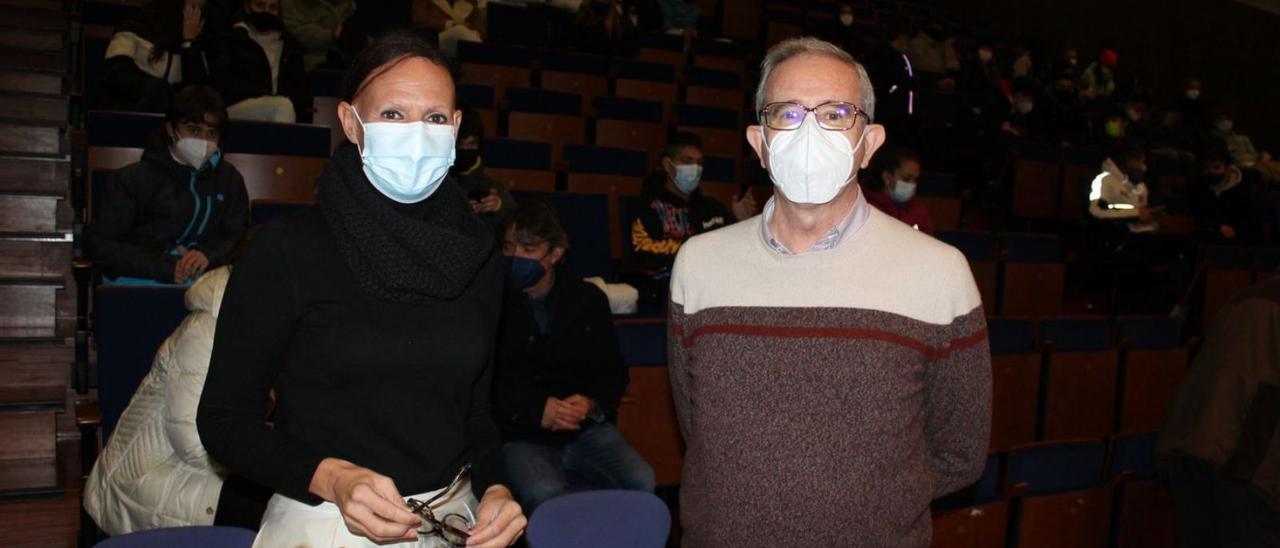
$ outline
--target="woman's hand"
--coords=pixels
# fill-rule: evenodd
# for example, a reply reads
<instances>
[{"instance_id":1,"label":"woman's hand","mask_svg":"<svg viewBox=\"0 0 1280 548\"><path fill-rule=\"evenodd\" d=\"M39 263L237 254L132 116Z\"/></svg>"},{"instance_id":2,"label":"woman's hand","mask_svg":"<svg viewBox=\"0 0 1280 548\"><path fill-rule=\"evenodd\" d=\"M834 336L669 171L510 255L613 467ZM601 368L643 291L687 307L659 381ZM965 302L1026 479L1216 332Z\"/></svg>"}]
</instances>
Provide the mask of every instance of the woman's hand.
<instances>
[{"instance_id":1,"label":"woman's hand","mask_svg":"<svg viewBox=\"0 0 1280 548\"><path fill-rule=\"evenodd\" d=\"M512 545L523 532L527 522L520 506L513 500L511 492L503 485L493 485L487 489L476 510L477 522L468 539L467 546L481 548L501 548Z\"/></svg>"},{"instance_id":2,"label":"woman's hand","mask_svg":"<svg viewBox=\"0 0 1280 548\"><path fill-rule=\"evenodd\" d=\"M335 503L339 508L347 527L351 532L379 543L415 540L422 520L407 508L402 497L391 479L368 469L340 459L327 458L320 463L311 481L310 491L324 499Z\"/></svg>"}]
</instances>

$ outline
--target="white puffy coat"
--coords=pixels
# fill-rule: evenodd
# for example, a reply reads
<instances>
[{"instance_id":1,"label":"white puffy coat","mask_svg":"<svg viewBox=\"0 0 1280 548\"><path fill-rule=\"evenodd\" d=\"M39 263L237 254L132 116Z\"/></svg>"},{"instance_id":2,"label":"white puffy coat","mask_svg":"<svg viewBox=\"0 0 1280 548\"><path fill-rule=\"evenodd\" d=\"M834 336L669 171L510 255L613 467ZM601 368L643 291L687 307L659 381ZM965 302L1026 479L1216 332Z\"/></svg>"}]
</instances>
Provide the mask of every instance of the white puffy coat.
<instances>
[{"instance_id":1,"label":"white puffy coat","mask_svg":"<svg viewBox=\"0 0 1280 548\"><path fill-rule=\"evenodd\" d=\"M209 363L218 311L230 272L226 267L208 272L185 292L185 304L190 313L176 331L164 341L156 355L151 371L142 381L95 464L85 487L84 504L87 511L104 531L113 536L135 531L166 527L212 524L226 471L210 459L197 434L195 418Z\"/></svg>"}]
</instances>

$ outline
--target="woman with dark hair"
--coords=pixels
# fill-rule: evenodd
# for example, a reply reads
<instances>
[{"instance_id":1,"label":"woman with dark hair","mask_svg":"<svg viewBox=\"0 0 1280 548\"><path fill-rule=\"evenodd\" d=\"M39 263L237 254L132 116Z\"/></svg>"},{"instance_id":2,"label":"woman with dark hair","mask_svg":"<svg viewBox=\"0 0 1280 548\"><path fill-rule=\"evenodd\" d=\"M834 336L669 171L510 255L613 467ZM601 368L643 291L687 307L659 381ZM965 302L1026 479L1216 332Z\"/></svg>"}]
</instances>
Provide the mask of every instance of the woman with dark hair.
<instances>
[{"instance_id":1,"label":"woman with dark hair","mask_svg":"<svg viewBox=\"0 0 1280 548\"><path fill-rule=\"evenodd\" d=\"M304 61L305 49L284 27L279 0L244 0L239 18L219 38L209 54L214 84L223 96L231 118L285 123L310 122L312 99Z\"/></svg>"},{"instance_id":2,"label":"woman with dark hair","mask_svg":"<svg viewBox=\"0 0 1280 548\"><path fill-rule=\"evenodd\" d=\"M465 194L446 174L455 156L455 134L462 116L455 106L454 84L440 56L420 38L410 33L390 33L364 50L350 67L338 115L349 144L339 147L317 183L317 207L262 227L235 267L222 305L211 364L197 419L200 434L211 455L234 471L274 489L257 542L259 546L364 546L393 543L398 546L462 545L492 547L511 545L520 534L526 521L503 482L506 468L489 404L493 355L504 277L503 263L491 232L472 212ZM272 387L277 393L273 427L260 417Z\"/></svg>"},{"instance_id":3,"label":"woman with dark hair","mask_svg":"<svg viewBox=\"0 0 1280 548\"><path fill-rule=\"evenodd\" d=\"M110 107L133 111L165 112L169 107L175 91L187 85L207 82L209 77L204 52L211 40L203 27L205 0L156 0L143 9L138 20L124 22L117 26L107 47L103 71L104 100Z\"/></svg>"}]
</instances>

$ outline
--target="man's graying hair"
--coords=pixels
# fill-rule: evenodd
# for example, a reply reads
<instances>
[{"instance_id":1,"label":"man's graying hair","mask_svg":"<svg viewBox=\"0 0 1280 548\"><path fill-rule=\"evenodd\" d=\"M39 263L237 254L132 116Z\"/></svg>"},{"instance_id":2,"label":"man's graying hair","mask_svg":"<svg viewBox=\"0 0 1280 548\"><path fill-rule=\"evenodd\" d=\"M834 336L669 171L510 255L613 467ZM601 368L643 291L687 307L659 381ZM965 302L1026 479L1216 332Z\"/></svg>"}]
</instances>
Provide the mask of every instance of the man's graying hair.
<instances>
[{"instance_id":1,"label":"man's graying hair","mask_svg":"<svg viewBox=\"0 0 1280 548\"><path fill-rule=\"evenodd\" d=\"M812 37L800 37L785 40L770 48L761 63L761 77L755 95L755 106L757 114L764 108L766 99L766 88L773 71L777 66L794 57L801 55L816 55L825 56L847 64L857 74L861 99L859 106L869 118L874 119L875 105L874 89L865 68L849 54L834 44Z\"/></svg>"}]
</instances>

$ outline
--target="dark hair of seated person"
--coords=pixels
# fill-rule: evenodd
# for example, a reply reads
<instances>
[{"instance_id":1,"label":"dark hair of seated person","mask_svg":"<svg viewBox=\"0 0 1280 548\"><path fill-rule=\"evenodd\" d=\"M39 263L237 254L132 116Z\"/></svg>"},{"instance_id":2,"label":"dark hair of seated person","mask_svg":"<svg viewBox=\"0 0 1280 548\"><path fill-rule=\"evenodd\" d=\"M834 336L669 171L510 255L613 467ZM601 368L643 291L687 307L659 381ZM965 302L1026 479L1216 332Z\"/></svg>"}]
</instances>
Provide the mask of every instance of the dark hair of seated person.
<instances>
[{"instance_id":1,"label":"dark hair of seated person","mask_svg":"<svg viewBox=\"0 0 1280 548\"><path fill-rule=\"evenodd\" d=\"M221 140L228 125L228 114L220 95L211 87L204 85L190 85L178 91L165 115L166 124L175 128L184 123L208 124L208 115L215 119L215 126L219 131ZM173 144L171 135L162 127L157 129L149 137L148 148L167 148Z\"/></svg>"},{"instance_id":2,"label":"dark hair of seated person","mask_svg":"<svg viewBox=\"0 0 1280 548\"><path fill-rule=\"evenodd\" d=\"M692 147L701 150L703 149L703 142L697 135L686 131L676 131L669 140L662 153L662 157L674 159L678 156L681 149L688 147Z\"/></svg>"},{"instance_id":3,"label":"dark hair of seated person","mask_svg":"<svg viewBox=\"0 0 1280 548\"><path fill-rule=\"evenodd\" d=\"M865 191L882 191L885 186L883 179L884 173L898 170L907 161L921 162L919 154L909 148L901 147L892 147L879 151L873 158L872 165L867 171L867 176L859 175L859 181Z\"/></svg>"},{"instance_id":4,"label":"dark hair of seated person","mask_svg":"<svg viewBox=\"0 0 1280 548\"><path fill-rule=\"evenodd\" d=\"M567 235L560 222L556 210L549 204L544 201L536 199L526 199L520 201L519 206L509 219L507 224L508 228L514 227L513 237L516 242L522 245L536 245L544 241L549 242L551 248L559 247L567 249L569 244Z\"/></svg>"},{"instance_id":5,"label":"dark hair of seated person","mask_svg":"<svg viewBox=\"0 0 1280 548\"><path fill-rule=\"evenodd\" d=\"M461 141L470 137L474 137L481 141L483 140L484 128L484 124L478 113L475 109L465 106L461 108L462 112L462 119L459 126L456 140Z\"/></svg>"},{"instance_id":6,"label":"dark hair of seated person","mask_svg":"<svg viewBox=\"0 0 1280 548\"><path fill-rule=\"evenodd\" d=\"M152 43L153 47L147 56L151 62L158 61L165 52L176 50L183 41L183 19L186 0L155 0L140 10L136 21L136 35Z\"/></svg>"},{"instance_id":7,"label":"dark hair of seated person","mask_svg":"<svg viewBox=\"0 0 1280 548\"><path fill-rule=\"evenodd\" d=\"M436 49L416 32L400 29L393 29L383 34L360 52L353 60L345 75L343 99L349 103L354 101L355 96L371 81L377 76L390 70L404 60L412 58L424 58L439 66L449 69L449 65Z\"/></svg>"},{"instance_id":8,"label":"dark hair of seated person","mask_svg":"<svg viewBox=\"0 0 1280 548\"><path fill-rule=\"evenodd\" d=\"M1145 147L1140 143L1133 140L1125 140L1118 144L1110 154L1110 158L1113 162L1122 167L1129 161L1145 157L1146 153Z\"/></svg>"}]
</instances>

